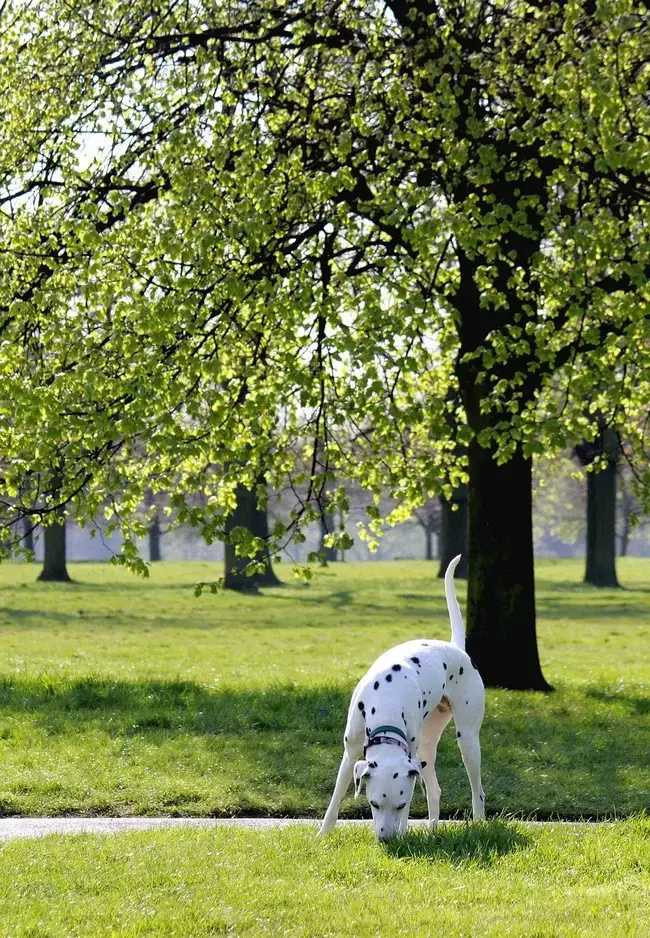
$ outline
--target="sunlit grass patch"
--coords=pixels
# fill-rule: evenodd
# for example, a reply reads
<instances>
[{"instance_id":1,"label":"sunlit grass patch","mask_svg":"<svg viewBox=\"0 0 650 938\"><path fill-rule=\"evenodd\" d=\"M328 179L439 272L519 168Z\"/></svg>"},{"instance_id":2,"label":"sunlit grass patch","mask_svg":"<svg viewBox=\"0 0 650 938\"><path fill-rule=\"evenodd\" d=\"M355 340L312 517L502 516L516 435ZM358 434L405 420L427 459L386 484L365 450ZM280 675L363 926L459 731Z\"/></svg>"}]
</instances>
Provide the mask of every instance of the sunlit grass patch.
<instances>
[{"instance_id":1,"label":"sunlit grass patch","mask_svg":"<svg viewBox=\"0 0 650 938\"><path fill-rule=\"evenodd\" d=\"M313 828L294 828L262 833L247 830L163 831L113 836L47 837L39 841L17 841L0 846L0 931L15 938L79 936L190 936L197 938L219 934L310 936L461 936L565 938L576 936L643 938L650 932L650 907L646 901L650 880L650 823L645 819L598 826L553 825L538 827L499 820L477 825L442 826L436 833L412 832L401 843L379 845L369 830L341 830L320 841Z\"/></svg>"}]
</instances>

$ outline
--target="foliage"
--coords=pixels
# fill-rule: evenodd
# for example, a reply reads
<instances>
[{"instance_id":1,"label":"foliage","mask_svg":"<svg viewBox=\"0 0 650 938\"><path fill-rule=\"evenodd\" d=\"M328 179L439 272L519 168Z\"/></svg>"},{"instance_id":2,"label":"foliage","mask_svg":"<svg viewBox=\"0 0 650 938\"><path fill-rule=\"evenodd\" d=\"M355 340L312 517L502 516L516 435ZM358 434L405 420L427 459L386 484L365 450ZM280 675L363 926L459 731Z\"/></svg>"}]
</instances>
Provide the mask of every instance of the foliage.
<instances>
[{"instance_id":1,"label":"foliage","mask_svg":"<svg viewBox=\"0 0 650 938\"><path fill-rule=\"evenodd\" d=\"M64 508L80 521L103 513L127 535L122 561L142 571L134 537L145 533L137 512L145 491L173 490L170 506L178 522L196 525L209 542L222 535L236 487L266 476L272 488L306 484L305 498L288 525L290 534L319 514L318 500L334 466L338 486L327 493L331 508L347 509L343 479L411 503L442 489L448 494L465 473L457 445L476 438L500 459L559 447L592 434L591 409L620 425L638 422L648 403L648 197L647 17L631 0L544 2L391 0L388 4L309 0L149 4L141 0L77 3L4 4L0 46L5 116L0 133L2 343L0 353L4 520L10 530L25 512L47 519ZM637 471L644 482L643 436L637 432ZM289 533L282 522L272 533L276 543ZM198 489L208 493L201 507L191 498ZM253 557L260 545L241 545Z\"/></svg>"}]
</instances>

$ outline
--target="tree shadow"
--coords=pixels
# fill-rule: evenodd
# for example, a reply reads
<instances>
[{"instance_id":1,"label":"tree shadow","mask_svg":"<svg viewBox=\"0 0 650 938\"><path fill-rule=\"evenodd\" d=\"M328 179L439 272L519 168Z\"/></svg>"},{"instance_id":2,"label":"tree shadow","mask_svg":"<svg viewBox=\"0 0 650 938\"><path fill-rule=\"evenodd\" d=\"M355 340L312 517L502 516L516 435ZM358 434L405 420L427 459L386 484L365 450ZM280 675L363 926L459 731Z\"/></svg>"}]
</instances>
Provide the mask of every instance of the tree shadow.
<instances>
[{"instance_id":1,"label":"tree shadow","mask_svg":"<svg viewBox=\"0 0 650 938\"><path fill-rule=\"evenodd\" d=\"M475 822L471 824L440 825L435 832L424 830L411 830L405 836L386 842L383 847L389 855L401 859L414 859L425 858L435 861L443 860L459 865L470 863L486 867L492 865L499 857L527 848L530 844L531 838L513 824L500 819L494 819L487 822Z\"/></svg>"},{"instance_id":2,"label":"tree shadow","mask_svg":"<svg viewBox=\"0 0 650 938\"><path fill-rule=\"evenodd\" d=\"M38 679L20 676L0 678L0 763L29 766L35 788L42 760L46 761L48 784L62 786L70 750L91 746L91 761L79 771L88 775L88 792L81 801L65 800L65 813L111 813L113 807L94 794L93 758L102 759L102 770L119 779L123 789L121 805L135 800L127 766L118 760L125 749L137 764L145 764L159 789L168 789L170 765L187 764L187 778L201 781L200 800L186 791L166 791L166 813L240 814L319 816L328 803L338 768L351 686L305 686L290 684L259 688L211 687L190 681L148 680L130 682L100 678L69 678L44 675ZM650 765L650 703L640 691L588 686L574 689L560 688L551 696L490 690L481 738L487 813L543 820L618 817L646 808ZM437 773L442 789L442 817L463 817L470 808L470 790L453 731L444 733L438 752ZM17 768L15 782L5 774L4 813L21 813L18 785L25 782ZM368 805L349 796L343 801L341 817L367 817ZM435 845L463 844L461 834L437 832ZM211 802L209 792L214 780L229 792L227 800ZM426 802L418 789L410 816L426 817ZM62 813L64 800L49 803L48 813ZM140 794L139 813L147 810Z\"/></svg>"}]
</instances>

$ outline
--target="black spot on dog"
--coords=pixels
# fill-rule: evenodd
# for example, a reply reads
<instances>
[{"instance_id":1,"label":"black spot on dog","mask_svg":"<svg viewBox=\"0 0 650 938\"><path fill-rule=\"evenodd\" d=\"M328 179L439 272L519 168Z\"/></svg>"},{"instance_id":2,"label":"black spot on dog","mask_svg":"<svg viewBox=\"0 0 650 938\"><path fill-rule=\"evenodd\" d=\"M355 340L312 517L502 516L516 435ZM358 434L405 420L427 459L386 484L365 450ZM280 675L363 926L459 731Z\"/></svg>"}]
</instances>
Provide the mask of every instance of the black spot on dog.
<instances>
[{"instance_id":1,"label":"black spot on dog","mask_svg":"<svg viewBox=\"0 0 650 938\"><path fill-rule=\"evenodd\" d=\"M420 659L417 657L413 656L412 658L411 656L411 661L417 665L420 665Z\"/></svg>"},{"instance_id":2,"label":"black spot on dog","mask_svg":"<svg viewBox=\"0 0 650 938\"><path fill-rule=\"evenodd\" d=\"M443 669L446 670L447 670L447 664L443 662Z\"/></svg>"},{"instance_id":3,"label":"black spot on dog","mask_svg":"<svg viewBox=\"0 0 650 938\"><path fill-rule=\"evenodd\" d=\"M459 671L459 675L462 675L463 673L463 667L460 667Z\"/></svg>"},{"instance_id":4,"label":"black spot on dog","mask_svg":"<svg viewBox=\"0 0 650 938\"><path fill-rule=\"evenodd\" d=\"M365 733L366 731L366 736L370 736L370 731L368 727L366 727Z\"/></svg>"},{"instance_id":5,"label":"black spot on dog","mask_svg":"<svg viewBox=\"0 0 650 938\"><path fill-rule=\"evenodd\" d=\"M374 689L377 690L379 686L379 681L375 681L374 685Z\"/></svg>"},{"instance_id":6,"label":"black spot on dog","mask_svg":"<svg viewBox=\"0 0 650 938\"><path fill-rule=\"evenodd\" d=\"M371 715L374 715L375 713L375 707L372 707L371 711Z\"/></svg>"},{"instance_id":7,"label":"black spot on dog","mask_svg":"<svg viewBox=\"0 0 650 938\"><path fill-rule=\"evenodd\" d=\"M411 737L411 741L413 742L415 741L415 737Z\"/></svg>"},{"instance_id":8,"label":"black spot on dog","mask_svg":"<svg viewBox=\"0 0 650 938\"><path fill-rule=\"evenodd\" d=\"M344 736L344 741L346 744L348 740L347 736Z\"/></svg>"},{"instance_id":9,"label":"black spot on dog","mask_svg":"<svg viewBox=\"0 0 650 938\"><path fill-rule=\"evenodd\" d=\"M429 643L423 641L422 644L423 647L428 647Z\"/></svg>"},{"instance_id":10,"label":"black spot on dog","mask_svg":"<svg viewBox=\"0 0 650 938\"><path fill-rule=\"evenodd\" d=\"M387 674L385 678L385 679L387 682L391 682L392 680L392 676L391 674Z\"/></svg>"},{"instance_id":11,"label":"black spot on dog","mask_svg":"<svg viewBox=\"0 0 650 938\"><path fill-rule=\"evenodd\" d=\"M456 735L457 735L457 738L461 738L461 733L459 730Z\"/></svg>"},{"instance_id":12,"label":"black spot on dog","mask_svg":"<svg viewBox=\"0 0 650 938\"><path fill-rule=\"evenodd\" d=\"M399 664L395 664L392 666L392 670L396 672L400 671L401 669L401 665Z\"/></svg>"},{"instance_id":13,"label":"black spot on dog","mask_svg":"<svg viewBox=\"0 0 650 938\"><path fill-rule=\"evenodd\" d=\"M453 679L453 674L450 674L449 679L451 682Z\"/></svg>"},{"instance_id":14,"label":"black spot on dog","mask_svg":"<svg viewBox=\"0 0 650 938\"><path fill-rule=\"evenodd\" d=\"M482 793L480 796L481 801L484 801L484 796Z\"/></svg>"},{"instance_id":15,"label":"black spot on dog","mask_svg":"<svg viewBox=\"0 0 650 938\"><path fill-rule=\"evenodd\" d=\"M418 708L421 708L421 703L419 699L418 702Z\"/></svg>"},{"instance_id":16,"label":"black spot on dog","mask_svg":"<svg viewBox=\"0 0 650 938\"><path fill-rule=\"evenodd\" d=\"M423 715L423 716L425 719L428 715L428 711L425 711Z\"/></svg>"},{"instance_id":17,"label":"black spot on dog","mask_svg":"<svg viewBox=\"0 0 650 938\"><path fill-rule=\"evenodd\" d=\"M393 776L394 779L397 778L399 773L397 772L395 772Z\"/></svg>"},{"instance_id":18,"label":"black spot on dog","mask_svg":"<svg viewBox=\"0 0 650 938\"><path fill-rule=\"evenodd\" d=\"M466 705L468 705L468 701L466 699Z\"/></svg>"},{"instance_id":19,"label":"black spot on dog","mask_svg":"<svg viewBox=\"0 0 650 938\"><path fill-rule=\"evenodd\" d=\"M385 798L387 797L385 793L381 796L384 798Z\"/></svg>"},{"instance_id":20,"label":"black spot on dog","mask_svg":"<svg viewBox=\"0 0 650 938\"><path fill-rule=\"evenodd\" d=\"M403 791L400 791L400 796L403 795Z\"/></svg>"},{"instance_id":21,"label":"black spot on dog","mask_svg":"<svg viewBox=\"0 0 650 938\"><path fill-rule=\"evenodd\" d=\"M361 712L362 711L365 709L364 704L361 700L358 704L358 708Z\"/></svg>"},{"instance_id":22,"label":"black spot on dog","mask_svg":"<svg viewBox=\"0 0 650 938\"><path fill-rule=\"evenodd\" d=\"M365 721L366 715L366 711L364 710L362 710L362 716L364 719Z\"/></svg>"},{"instance_id":23,"label":"black spot on dog","mask_svg":"<svg viewBox=\"0 0 650 938\"><path fill-rule=\"evenodd\" d=\"M377 762L371 762L367 764L370 766L368 767L373 769L377 768Z\"/></svg>"},{"instance_id":24,"label":"black spot on dog","mask_svg":"<svg viewBox=\"0 0 650 938\"><path fill-rule=\"evenodd\" d=\"M444 690L446 685L445 684L443 681L442 689Z\"/></svg>"}]
</instances>

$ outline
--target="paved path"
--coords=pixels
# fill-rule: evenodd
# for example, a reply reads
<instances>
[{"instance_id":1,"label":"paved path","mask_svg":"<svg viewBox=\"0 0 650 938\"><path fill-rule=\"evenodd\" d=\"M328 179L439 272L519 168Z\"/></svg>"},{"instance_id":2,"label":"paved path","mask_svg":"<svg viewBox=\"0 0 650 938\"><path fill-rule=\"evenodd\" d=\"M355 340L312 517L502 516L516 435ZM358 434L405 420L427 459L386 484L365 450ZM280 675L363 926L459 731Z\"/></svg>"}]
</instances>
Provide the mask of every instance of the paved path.
<instances>
[{"instance_id":1,"label":"paved path","mask_svg":"<svg viewBox=\"0 0 650 938\"><path fill-rule=\"evenodd\" d=\"M0 842L14 839L40 837L50 834L73 834L86 833L101 834L169 828L183 828L206 829L225 827L236 827L259 830L267 830L295 825L312 825L315 829L319 822L315 819L293 818L152 818L145 817L115 818L98 817L94 818L70 817L66 818L0 818ZM594 822L576 821L526 821L521 823L534 825L561 824L580 826ZM338 825L349 826L370 826L371 820L343 820L337 821ZM422 819L410 819L409 827L419 827L427 822ZM464 821L444 820L440 824L460 824Z\"/></svg>"},{"instance_id":2,"label":"paved path","mask_svg":"<svg viewBox=\"0 0 650 938\"><path fill-rule=\"evenodd\" d=\"M114 833L165 828L196 828L201 829L234 826L264 830L298 824L317 825L317 821L313 819L241 818L227 819L201 818L151 818L143 817L121 818L0 818L0 841L22 838L40 837L49 834L98 833ZM365 824L370 823L365 821L340 821L345 824Z\"/></svg>"}]
</instances>

